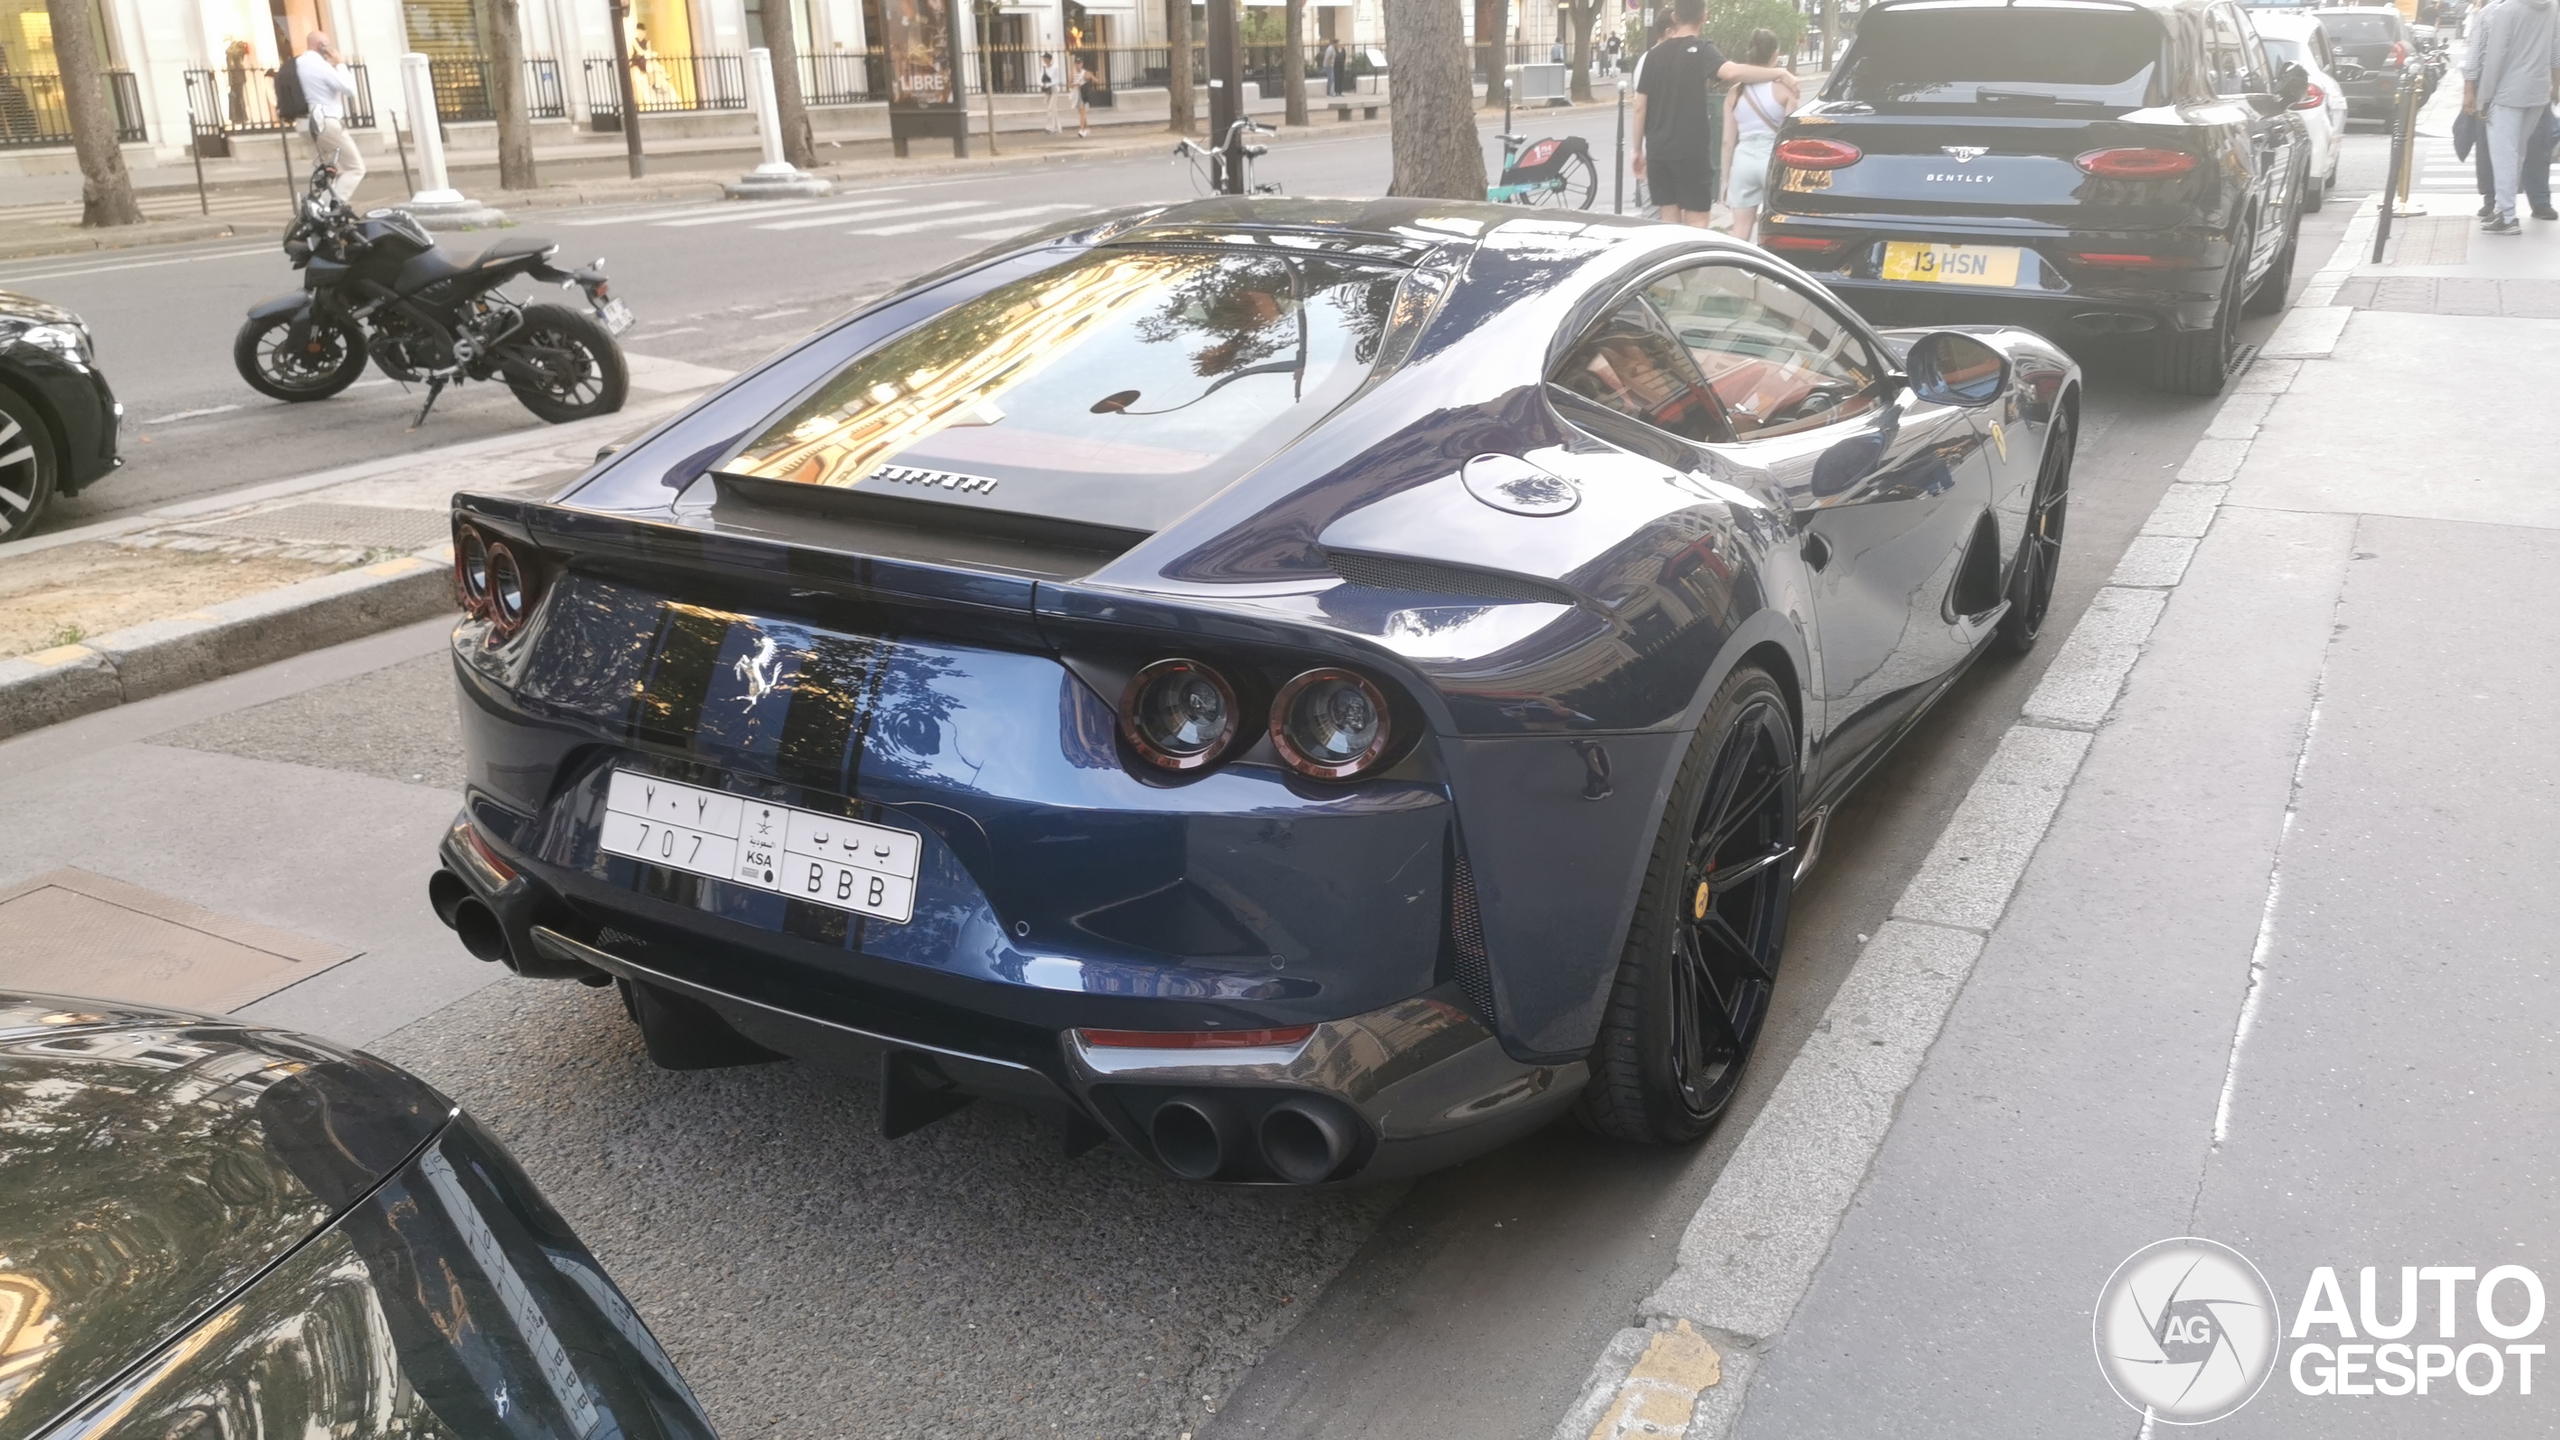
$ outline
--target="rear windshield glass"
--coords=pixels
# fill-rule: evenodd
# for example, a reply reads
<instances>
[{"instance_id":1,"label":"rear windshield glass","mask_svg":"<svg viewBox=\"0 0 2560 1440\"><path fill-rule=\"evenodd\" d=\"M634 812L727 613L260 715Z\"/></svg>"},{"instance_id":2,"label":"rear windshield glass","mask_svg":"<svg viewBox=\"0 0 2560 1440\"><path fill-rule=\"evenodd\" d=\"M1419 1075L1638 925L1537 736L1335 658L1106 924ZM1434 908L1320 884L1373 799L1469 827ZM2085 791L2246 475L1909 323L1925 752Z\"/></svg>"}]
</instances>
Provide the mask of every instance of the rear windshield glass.
<instances>
[{"instance_id":1,"label":"rear windshield glass","mask_svg":"<svg viewBox=\"0 0 2560 1440\"><path fill-rule=\"evenodd\" d=\"M1154 532L1308 430L1358 387L1376 356L1403 271L1391 267L1281 251L1102 249L978 297L854 361L769 425L721 468L722 472Z\"/></svg>"},{"instance_id":2,"label":"rear windshield glass","mask_svg":"<svg viewBox=\"0 0 2560 1440\"><path fill-rule=\"evenodd\" d=\"M2319 22L2333 40L2348 43L2388 43L2398 38L2397 15L2376 12L2372 14L2324 14L2319 17Z\"/></svg>"},{"instance_id":3,"label":"rear windshield glass","mask_svg":"<svg viewBox=\"0 0 2560 1440\"><path fill-rule=\"evenodd\" d=\"M1877 105L1917 104L2008 107L2095 106L2129 109L2159 103L2155 83L2161 72L2163 41L2158 22L2145 13L2119 10L1947 9L1916 7L1875 12L1860 27L1856 44L1830 96Z\"/></svg>"}]
</instances>

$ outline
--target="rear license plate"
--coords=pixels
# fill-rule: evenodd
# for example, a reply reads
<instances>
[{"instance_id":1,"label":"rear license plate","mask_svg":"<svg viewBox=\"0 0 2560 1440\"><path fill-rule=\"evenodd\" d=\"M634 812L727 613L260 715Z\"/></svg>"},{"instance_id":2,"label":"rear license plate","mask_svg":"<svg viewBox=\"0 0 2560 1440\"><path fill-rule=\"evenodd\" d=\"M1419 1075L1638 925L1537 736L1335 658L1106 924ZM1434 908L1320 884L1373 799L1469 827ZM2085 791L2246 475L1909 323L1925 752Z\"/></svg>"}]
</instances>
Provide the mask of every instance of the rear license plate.
<instances>
[{"instance_id":1,"label":"rear license plate","mask_svg":"<svg viewBox=\"0 0 2560 1440\"><path fill-rule=\"evenodd\" d=\"M917 832L865 823L617 769L611 776L601 843L603 850L664 867L901 923L911 921L922 839Z\"/></svg>"},{"instance_id":2,"label":"rear license plate","mask_svg":"<svg viewBox=\"0 0 2560 1440\"><path fill-rule=\"evenodd\" d=\"M599 320L609 334L617 335L628 329L634 322L634 315L626 302L618 299L610 299L595 308Z\"/></svg>"},{"instance_id":3,"label":"rear license plate","mask_svg":"<svg viewBox=\"0 0 2560 1440\"><path fill-rule=\"evenodd\" d=\"M1929 242L1888 241L1880 274L1886 280L2012 288L2017 284L2023 251L2015 247L1953 245Z\"/></svg>"}]
</instances>

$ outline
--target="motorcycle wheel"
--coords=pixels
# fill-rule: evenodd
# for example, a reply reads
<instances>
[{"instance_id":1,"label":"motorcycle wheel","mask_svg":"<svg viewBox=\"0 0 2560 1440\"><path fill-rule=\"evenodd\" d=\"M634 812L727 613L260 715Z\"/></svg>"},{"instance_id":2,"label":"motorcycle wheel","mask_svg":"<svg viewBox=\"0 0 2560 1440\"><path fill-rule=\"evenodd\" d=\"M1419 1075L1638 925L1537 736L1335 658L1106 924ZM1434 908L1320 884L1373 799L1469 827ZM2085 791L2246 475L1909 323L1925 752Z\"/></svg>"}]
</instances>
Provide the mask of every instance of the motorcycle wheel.
<instances>
[{"instance_id":1,"label":"motorcycle wheel","mask_svg":"<svg viewBox=\"0 0 2560 1440\"><path fill-rule=\"evenodd\" d=\"M235 340L234 365L253 390L285 402L313 401L332 397L354 383L366 368L368 353L363 334L334 317L324 316L313 319L303 354L290 354L285 344L293 317L277 316L262 320L254 317L245 323Z\"/></svg>"},{"instance_id":2,"label":"motorcycle wheel","mask_svg":"<svg viewBox=\"0 0 2560 1440\"><path fill-rule=\"evenodd\" d=\"M542 374L540 384L509 373L506 382L519 401L537 417L556 424L611 414L622 408L628 393L628 373L624 358L613 338L590 315L561 306L539 304L525 309L525 325L505 342L502 353Z\"/></svg>"}]
</instances>

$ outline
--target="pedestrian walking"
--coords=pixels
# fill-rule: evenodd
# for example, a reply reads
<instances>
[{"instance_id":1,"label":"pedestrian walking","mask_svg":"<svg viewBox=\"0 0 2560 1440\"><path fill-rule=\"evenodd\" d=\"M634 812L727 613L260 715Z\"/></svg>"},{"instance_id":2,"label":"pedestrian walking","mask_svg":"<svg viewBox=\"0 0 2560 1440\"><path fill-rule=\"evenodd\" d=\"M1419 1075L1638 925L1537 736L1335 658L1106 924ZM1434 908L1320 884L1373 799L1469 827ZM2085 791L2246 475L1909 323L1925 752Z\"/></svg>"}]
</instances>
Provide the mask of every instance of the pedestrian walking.
<instances>
[{"instance_id":1,"label":"pedestrian walking","mask_svg":"<svg viewBox=\"0 0 2560 1440\"><path fill-rule=\"evenodd\" d=\"M1708 228L1717 190L1716 110L1710 87L1713 82L1754 83L1789 78L1786 72L1767 65L1745 65L1728 60L1713 43L1699 36L1707 0L1673 0L1673 22L1639 63L1632 127L1636 135L1632 169L1646 184L1663 221Z\"/></svg>"},{"instance_id":2,"label":"pedestrian walking","mask_svg":"<svg viewBox=\"0 0 2560 1440\"><path fill-rule=\"evenodd\" d=\"M1792 75L1782 71L1780 79L1738 84L1728 91L1724 119L1724 167L1729 234L1746 241L1752 240L1758 210L1763 203L1776 134L1798 99L1798 87ZM1779 42L1773 30L1757 29L1750 38L1748 56L1752 65L1767 67L1775 60Z\"/></svg>"},{"instance_id":3,"label":"pedestrian walking","mask_svg":"<svg viewBox=\"0 0 2560 1440\"><path fill-rule=\"evenodd\" d=\"M1072 82L1074 87L1078 132L1079 138L1090 138L1090 108L1099 84L1082 55L1073 56Z\"/></svg>"},{"instance_id":4,"label":"pedestrian walking","mask_svg":"<svg viewBox=\"0 0 2560 1440\"><path fill-rule=\"evenodd\" d=\"M350 204L367 167L345 124L348 106L358 95L327 33L316 29L306 35L306 50L293 60L308 113L305 125L317 145L317 160L334 166L338 172L331 187L339 202Z\"/></svg>"},{"instance_id":5,"label":"pedestrian walking","mask_svg":"<svg viewBox=\"0 0 2560 1440\"><path fill-rule=\"evenodd\" d=\"M1338 87L1339 49L1333 41L1328 40L1320 51L1319 64L1324 76L1327 97L1332 98L1340 93Z\"/></svg>"},{"instance_id":6,"label":"pedestrian walking","mask_svg":"<svg viewBox=\"0 0 2560 1440\"><path fill-rule=\"evenodd\" d=\"M1619 72L1623 46L1620 36L1613 31L1605 38L1602 49L1605 73L1614 76Z\"/></svg>"},{"instance_id":7,"label":"pedestrian walking","mask_svg":"<svg viewBox=\"0 0 2560 1440\"><path fill-rule=\"evenodd\" d=\"M2493 215L2483 218L2483 233L2510 235L2520 233L2515 199L2523 174L2525 157L2536 129L2549 125L2552 103L2560 97L2560 12L2551 0L2497 0L2482 11L2465 57L2463 111L2479 119L2494 171Z\"/></svg>"},{"instance_id":8,"label":"pedestrian walking","mask_svg":"<svg viewBox=\"0 0 2560 1440\"><path fill-rule=\"evenodd\" d=\"M2556 142L2560 142L2560 117L2546 111L2543 124L2532 128L2525 147L2518 191L2537 220L2560 220L2560 211L2554 210L2550 188L2550 172ZM2468 159L2474 163L2476 188L2483 200L2477 216L2485 222L2497 215L2495 174L2490 147L2485 142L2483 122L2476 116L2460 113L2453 123L2453 141L2457 160Z\"/></svg>"},{"instance_id":9,"label":"pedestrian walking","mask_svg":"<svg viewBox=\"0 0 2560 1440\"><path fill-rule=\"evenodd\" d=\"M1049 52L1042 52L1040 59L1039 83L1044 103L1043 129L1047 134L1056 135L1062 132L1062 114L1066 101L1053 55Z\"/></svg>"}]
</instances>

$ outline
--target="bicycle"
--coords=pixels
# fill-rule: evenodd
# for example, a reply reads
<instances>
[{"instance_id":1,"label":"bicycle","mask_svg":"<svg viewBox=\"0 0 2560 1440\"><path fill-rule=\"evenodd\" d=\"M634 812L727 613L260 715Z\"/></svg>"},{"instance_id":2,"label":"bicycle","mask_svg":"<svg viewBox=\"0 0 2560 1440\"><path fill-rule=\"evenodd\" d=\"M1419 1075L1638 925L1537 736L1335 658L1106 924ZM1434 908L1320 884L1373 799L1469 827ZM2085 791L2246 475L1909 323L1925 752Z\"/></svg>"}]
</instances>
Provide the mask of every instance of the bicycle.
<instances>
[{"instance_id":1,"label":"bicycle","mask_svg":"<svg viewBox=\"0 0 2560 1440\"><path fill-rule=\"evenodd\" d=\"M1277 134L1276 128L1247 118L1239 118L1231 125L1223 143L1215 149L1203 147L1186 137L1178 142L1173 152L1175 158L1191 163L1195 193L1220 196L1229 193L1225 182L1230 156L1235 157L1246 183L1240 194L1280 194L1281 186L1278 182L1250 183L1251 161L1268 154L1269 146L1246 144L1243 138L1250 134Z\"/></svg>"},{"instance_id":2,"label":"bicycle","mask_svg":"<svg viewBox=\"0 0 2560 1440\"><path fill-rule=\"evenodd\" d=\"M1505 147L1500 183L1488 187L1487 200L1548 207L1589 209L1596 195L1597 171L1583 139L1570 136L1529 141L1525 136L1505 133L1497 136Z\"/></svg>"}]
</instances>

